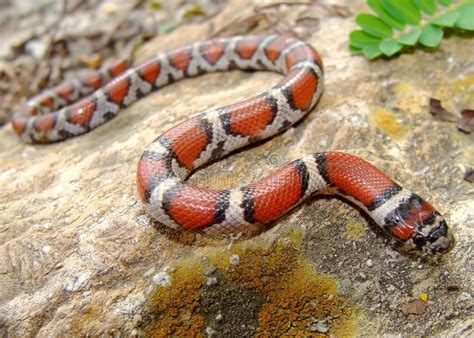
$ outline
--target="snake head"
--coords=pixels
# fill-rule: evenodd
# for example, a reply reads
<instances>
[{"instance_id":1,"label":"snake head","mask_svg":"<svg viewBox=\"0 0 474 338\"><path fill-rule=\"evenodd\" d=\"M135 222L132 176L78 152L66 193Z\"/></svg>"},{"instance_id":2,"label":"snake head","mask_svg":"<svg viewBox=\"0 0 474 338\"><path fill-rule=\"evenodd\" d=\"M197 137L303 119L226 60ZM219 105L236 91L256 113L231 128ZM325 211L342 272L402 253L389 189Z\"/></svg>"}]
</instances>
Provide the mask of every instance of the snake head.
<instances>
[{"instance_id":1,"label":"snake head","mask_svg":"<svg viewBox=\"0 0 474 338\"><path fill-rule=\"evenodd\" d=\"M453 242L453 236L443 216L437 211L427 202L417 195L412 193L410 197L400 203L398 207L389 214L385 219L385 226L393 236L399 239L409 245L427 253L443 252L448 250Z\"/></svg>"}]
</instances>

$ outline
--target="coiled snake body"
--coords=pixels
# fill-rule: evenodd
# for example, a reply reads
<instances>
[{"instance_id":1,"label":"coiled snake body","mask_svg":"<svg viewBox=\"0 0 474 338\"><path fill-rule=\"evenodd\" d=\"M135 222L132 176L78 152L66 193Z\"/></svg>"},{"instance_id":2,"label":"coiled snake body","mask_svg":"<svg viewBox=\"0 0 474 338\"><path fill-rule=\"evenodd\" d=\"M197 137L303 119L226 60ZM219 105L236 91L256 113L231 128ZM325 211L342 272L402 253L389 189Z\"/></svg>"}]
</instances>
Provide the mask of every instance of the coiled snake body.
<instances>
[{"instance_id":1,"label":"coiled snake body","mask_svg":"<svg viewBox=\"0 0 474 338\"><path fill-rule=\"evenodd\" d=\"M247 186L228 190L213 190L193 186L185 181L194 169L251 143L277 134L301 119L315 106L321 95L323 86L323 63L317 52L305 42L287 36L244 36L209 40L160 54L134 68L128 68L127 62L121 61L107 69L71 82L66 82L30 100L14 115L13 128L25 142L38 143L54 142L86 133L116 116L121 109L154 90L177 80L209 72L233 69L274 71L285 74L285 78L271 89L248 100L205 112L186 120L162 134L146 148L138 164L137 177L138 192L148 212L161 223L177 229L198 230L207 233L239 232L250 224L265 223L275 219L316 193L329 191L341 195L357 204L371 216L377 224L394 237L426 252L441 251L449 246L451 235L444 219L430 204L408 190L403 188L376 168L359 157L339 152L314 153L292 162L263 178Z\"/></svg>"}]
</instances>

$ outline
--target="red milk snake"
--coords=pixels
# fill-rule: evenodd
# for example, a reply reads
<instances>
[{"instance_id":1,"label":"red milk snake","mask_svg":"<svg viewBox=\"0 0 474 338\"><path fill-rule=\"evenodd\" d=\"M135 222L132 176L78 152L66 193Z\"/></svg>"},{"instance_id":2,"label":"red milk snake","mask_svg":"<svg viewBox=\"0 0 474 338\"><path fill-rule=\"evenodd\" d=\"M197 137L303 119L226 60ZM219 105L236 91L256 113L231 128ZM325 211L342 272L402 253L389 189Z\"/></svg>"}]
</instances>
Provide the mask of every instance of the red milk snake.
<instances>
[{"instance_id":1,"label":"red milk snake","mask_svg":"<svg viewBox=\"0 0 474 338\"><path fill-rule=\"evenodd\" d=\"M186 182L186 178L197 168L251 143L276 135L301 119L315 106L321 95L323 87L323 65L320 56L310 45L294 38L282 36L245 36L216 39L195 43L182 48L162 53L134 68L128 68L127 62L121 61L109 68L74 81L64 83L31 99L13 117L13 128L24 141L32 143L56 142L88 132L116 116L121 108L128 106L139 98L175 81L204 73L234 69L275 71L284 74L285 78L268 91L242 102L204 112L181 123L162 134L146 148L138 164L137 177L138 192L148 212L161 223L177 229L196 230L206 233L238 232L253 224L260 224L272 221L316 193L329 192L340 195L358 205L373 218L376 223L394 237L426 252L442 251L448 247L452 237L445 220L432 206L417 195L400 186L372 165L354 155L338 152L314 153L292 162L263 178L247 186L226 190L214 190L196 187Z\"/></svg>"}]
</instances>

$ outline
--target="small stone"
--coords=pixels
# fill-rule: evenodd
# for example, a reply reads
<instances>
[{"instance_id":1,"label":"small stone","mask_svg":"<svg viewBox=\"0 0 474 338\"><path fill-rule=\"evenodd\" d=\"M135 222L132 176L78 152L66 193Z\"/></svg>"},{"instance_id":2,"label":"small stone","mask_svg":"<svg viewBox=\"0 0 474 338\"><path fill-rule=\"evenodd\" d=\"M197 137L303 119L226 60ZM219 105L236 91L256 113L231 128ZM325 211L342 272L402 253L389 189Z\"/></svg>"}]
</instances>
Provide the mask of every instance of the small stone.
<instances>
[{"instance_id":1,"label":"small stone","mask_svg":"<svg viewBox=\"0 0 474 338\"><path fill-rule=\"evenodd\" d=\"M400 255L399 253L391 249L386 249L385 251L386 255L391 257L393 259L397 259Z\"/></svg>"},{"instance_id":2,"label":"small stone","mask_svg":"<svg viewBox=\"0 0 474 338\"><path fill-rule=\"evenodd\" d=\"M372 267L373 266L373 262L372 259L368 259L366 262L366 264L368 267Z\"/></svg>"},{"instance_id":3,"label":"small stone","mask_svg":"<svg viewBox=\"0 0 474 338\"><path fill-rule=\"evenodd\" d=\"M215 320L219 322L222 321L223 317L222 314L218 314L215 318Z\"/></svg>"},{"instance_id":4,"label":"small stone","mask_svg":"<svg viewBox=\"0 0 474 338\"><path fill-rule=\"evenodd\" d=\"M142 226L143 227L148 227L150 224L150 218L146 215L142 214L144 215L140 215L137 220L138 225Z\"/></svg>"},{"instance_id":5,"label":"small stone","mask_svg":"<svg viewBox=\"0 0 474 338\"><path fill-rule=\"evenodd\" d=\"M387 287L387 290L391 292L393 292L397 289L392 285L390 283Z\"/></svg>"},{"instance_id":6,"label":"small stone","mask_svg":"<svg viewBox=\"0 0 474 338\"><path fill-rule=\"evenodd\" d=\"M213 286L217 284L218 282L217 278L215 277L208 277L206 281L206 285L209 286Z\"/></svg>"},{"instance_id":7,"label":"small stone","mask_svg":"<svg viewBox=\"0 0 474 338\"><path fill-rule=\"evenodd\" d=\"M212 328L208 326L209 327L206 327L205 331L208 336L211 337L215 335L216 333L216 331Z\"/></svg>"},{"instance_id":8,"label":"small stone","mask_svg":"<svg viewBox=\"0 0 474 338\"><path fill-rule=\"evenodd\" d=\"M203 273L205 276L209 276L213 274L217 269L216 267L212 265L207 265L209 266L206 266Z\"/></svg>"},{"instance_id":9,"label":"small stone","mask_svg":"<svg viewBox=\"0 0 474 338\"><path fill-rule=\"evenodd\" d=\"M362 279L366 279L366 275L362 272L359 273L359 274Z\"/></svg>"},{"instance_id":10,"label":"small stone","mask_svg":"<svg viewBox=\"0 0 474 338\"><path fill-rule=\"evenodd\" d=\"M156 270L153 266L152 268L151 268L144 273L143 276L146 278L150 277Z\"/></svg>"},{"instance_id":11,"label":"small stone","mask_svg":"<svg viewBox=\"0 0 474 338\"><path fill-rule=\"evenodd\" d=\"M423 264L419 264L418 267L418 269L422 269L423 268Z\"/></svg>"},{"instance_id":12,"label":"small stone","mask_svg":"<svg viewBox=\"0 0 474 338\"><path fill-rule=\"evenodd\" d=\"M171 284L171 277L165 272L160 272L153 276L153 283L154 283L163 287Z\"/></svg>"},{"instance_id":13,"label":"small stone","mask_svg":"<svg viewBox=\"0 0 474 338\"><path fill-rule=\"evenodd\" d=\"M25 44L25 50L38 60L39 60L43 59L46 53L49 46L48 42L45 40L31 40Z\"/></svg>"},{"instance_id":14,"label":"small stone","mask_svg":"<svg viewBox=\"0 0 474 338\"><path fill-rule=\"evenodd\" d=\"M239 255L235 254L234 254L230 256L229 259L230 264L235 265L239 264L240 263L240 259Z\"/></svg>"},{"instance_id":15,"label":"small stone","mask_svg":"<svg viewBox=\"0 0 474 338\"><path fill-rule=\"evenodd\" d=\"M460 293L462 294L457 298L458 302L462 302L471 300L472 298L471 294L470 294L466 292L462 292L464 293Z\"/></svg>"},{"instance_id":16,"label":"small stone","mask_svg":"<svg viewBox=\"0 0 474 338\"><path fill-rule=\"evenodd\" d=\"M44 254L48 254L51 249L52 248L48 245L44 245L46 246L43 246L41 250Z\"/></svg>"},{"instance_id":17,"label":"small stone","mask_svg":"<svg viewBox=\"0 0 474 338\"><path fill-rule=\"evenodd\" d=\"M325 322L326 321L318 321L318 322L310 327L310 330L314 332L316 332L325 333L329 331L329 329Z\"/></svg>"}]
</instances>

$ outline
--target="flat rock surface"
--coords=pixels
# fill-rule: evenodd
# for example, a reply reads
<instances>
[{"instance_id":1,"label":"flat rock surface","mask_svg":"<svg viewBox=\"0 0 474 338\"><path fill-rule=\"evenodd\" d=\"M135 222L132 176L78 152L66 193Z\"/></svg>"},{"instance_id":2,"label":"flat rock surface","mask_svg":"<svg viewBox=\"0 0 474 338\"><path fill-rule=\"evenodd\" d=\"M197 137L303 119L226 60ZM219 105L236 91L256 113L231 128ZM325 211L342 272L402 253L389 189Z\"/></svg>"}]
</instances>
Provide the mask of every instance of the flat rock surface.
<instances>
[{"instance_id":1,"label":"flat rock surface","mask_svg":"<svg viewBox=\"0 0 474 338\"><path fill-rule=\"evenodd\" d=\"M97 335L103 333L174 335L187 333L217 336L267 334L431 335L468 334L472 330L474 191L472 184L463 180L462 166L474 166L472 135L459 131L454 124L438 121L429 114L427 103L431 96L440 99L448 110L459 111L474 104L473 38L449 35L438 50L415 50L389 61L381 59L373 62L348 54L348 35L355 26L353 17L327 16L306 40L320 51L325 65L326 87L319 105L304 121L271 140L228 157L196 172L189 180L198 185L219 188L247 184L283 164L313 151L340 150L361 156L410 189L429 200L446 217L456 236L456 246L444 256L426 257L405 253L396 243L392 243L360 212L339 199L315 198L272 224L267 230L253 236L214 238L169 230L153 221L145 212L135 191L135 169L142 150L161 133L199 111L242 100L271 87L282 77L278 74L233 72L206 75L176 83L146 97L121 112L114 120L86 135L57 144L37 146L22 144L7 123L0 131L0 327L11 336ZM157 52L209 37L212 32L239 16L252 11L249 4L237 1L229 3L223 11L204 23L183 26L144 45L139 54L141 60ZM424 303L412 311L420 314L404 314L412 301L421 298ZM361 1L355 1L349 9L354 13L366 9Z\"/></svg>"}]
</instances>

